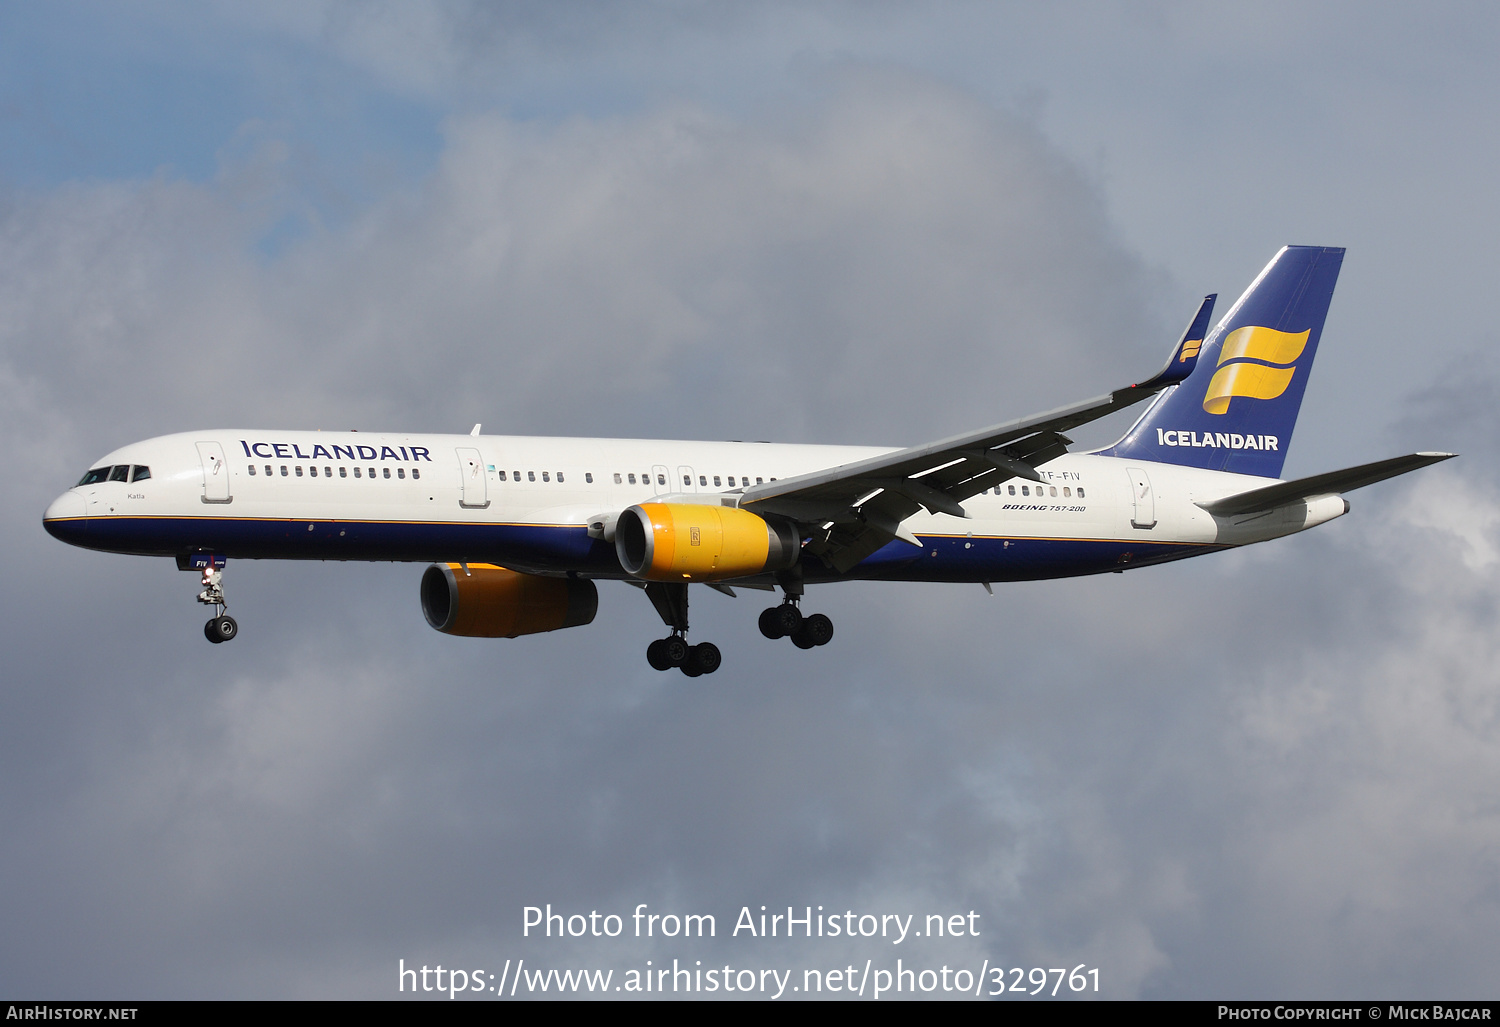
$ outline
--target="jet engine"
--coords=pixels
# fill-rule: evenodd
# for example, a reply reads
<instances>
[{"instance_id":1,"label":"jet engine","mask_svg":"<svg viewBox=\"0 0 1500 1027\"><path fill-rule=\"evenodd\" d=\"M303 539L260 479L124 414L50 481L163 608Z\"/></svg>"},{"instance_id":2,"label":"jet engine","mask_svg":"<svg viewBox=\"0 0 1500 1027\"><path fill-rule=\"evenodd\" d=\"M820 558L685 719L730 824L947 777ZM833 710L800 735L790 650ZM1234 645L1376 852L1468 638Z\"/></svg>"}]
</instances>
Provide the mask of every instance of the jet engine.
<instances>
[{"instance_id":1,"label":"jet engine","mask_svg":"<svg viewBox=\"0 0 1500 1027\"><path fill-rule=\"evenodd\" d=\"M693 504L647 503L627 508L615 524L615 543L620 563L629 574L641 579L666 582L718 581L786 569L795 564L800 552L800 537L789 523L768 520L747 511L729 507Z\"/></svg>"},{"instance_id":2,"label":"jet engine","mask_svg":"<svg viewBox=\"0 0 1500 1027\"><path fill-rule=\"evenodd\" d=\"M433 628L449 634L474 637L513 637L588 624L595 618L598 600L597 589L591 580L545 577L482 564L433 564L425 571L420 585L421 603L425 618Z\"/></svg>"}]
</instances>

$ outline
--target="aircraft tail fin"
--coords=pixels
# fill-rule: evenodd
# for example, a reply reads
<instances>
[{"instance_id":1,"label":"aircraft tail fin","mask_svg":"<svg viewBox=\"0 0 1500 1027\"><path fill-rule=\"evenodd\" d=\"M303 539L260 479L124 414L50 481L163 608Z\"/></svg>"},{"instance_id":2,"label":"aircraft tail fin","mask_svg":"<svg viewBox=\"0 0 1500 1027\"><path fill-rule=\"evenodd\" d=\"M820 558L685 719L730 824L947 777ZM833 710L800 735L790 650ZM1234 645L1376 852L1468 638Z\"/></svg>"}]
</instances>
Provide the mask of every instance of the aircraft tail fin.
<instances>
[{"instance_id":1,"label":"aircraft tail fin","mask_svg":"<svg viewBox=\"0 0 1500 1027\"><path fill-rule=\"evenodd\" d=\"M1267 477L1279 477L1343 258L1344 248L1287 245L1276 255L1203 342L1195 368L1182 383L1162 394L1122 439L1099 453L1104 455L1185 465Z\"/></svg>"}]
</instances>

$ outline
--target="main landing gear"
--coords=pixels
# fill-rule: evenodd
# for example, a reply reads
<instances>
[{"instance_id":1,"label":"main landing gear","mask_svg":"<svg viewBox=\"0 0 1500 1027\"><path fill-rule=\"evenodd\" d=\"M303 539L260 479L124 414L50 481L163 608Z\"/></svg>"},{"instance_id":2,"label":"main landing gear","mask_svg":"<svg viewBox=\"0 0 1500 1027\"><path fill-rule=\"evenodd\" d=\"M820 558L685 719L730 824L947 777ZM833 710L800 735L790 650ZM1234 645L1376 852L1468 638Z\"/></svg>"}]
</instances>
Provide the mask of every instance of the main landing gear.
<instances>
[{"instance_id":1,"label":"main landing gear","mask_svg":"<svg viewBox=\"0 0 1500 1027\"><path fill-rule=\"evenodd\" d=\"M803 617L799 607L804 591L800 564L778 575L778 581L786 595L781 605L764 610L758 620L759 629L764 636L770 639L790 637L794 645L803 650L827 644L833 636L833 625L831 619L821 613Z\"/></svg>"},{"instance_id":2,"label":"main landing gear","mask_svg":"<svg viewBox=\"0 0 1500 1027\"><path fill-rule=\"evenodd\" d=\"M647 649L647 661L657 671L666 671L675 667L691 678L714 673L722 664L722 656L718 647L711 643L689 644L685 638L688 628L687 584L651 583L645 586L646 594L672 632L668 637L652 641Z\"/></svg>"},{"instance_id":3,"label":"main landing gear","mask_svg":"<svg viewBox=\"0 0 1500 1027\"><path fill-rule=\"evenodd\" d=\"M722 663L721 651L712 643L688 644L683 636L675 634L651 642L647 649L647 661L655 670L665 671L677 666L687 677L696 677L716 671Z\"/></svg>"},{"instance_id":4,"label":"main landing gear","mask_svg":"<svg viewBox=\"0 0 1500 1027\"><path fill-rule=\"evenodd\" d=\"M222 586L224 559L209 556L206 563L202 568L202 583L204 587L197 597L197 602L215 607L215 616L208 620L204 627L205 637L212 643L219 644L235 638L238 632L237 622L226 613L227 605Z\"/></svg>"},{"instance_id":5,"label":"main landing gear","mask_svg":"<svg viewBox=\"0 0 1500 1027\"><path fill-rule=\"evenodd\" d=\"M790 637L794 645L801 649L808 649L827 644L833 636L833 625L831 619L820 613L803 617L795 599L789 596L780 606L768 608L761 613L758 623L761 633L769 639Z\"/></svg>"}]
</instances>

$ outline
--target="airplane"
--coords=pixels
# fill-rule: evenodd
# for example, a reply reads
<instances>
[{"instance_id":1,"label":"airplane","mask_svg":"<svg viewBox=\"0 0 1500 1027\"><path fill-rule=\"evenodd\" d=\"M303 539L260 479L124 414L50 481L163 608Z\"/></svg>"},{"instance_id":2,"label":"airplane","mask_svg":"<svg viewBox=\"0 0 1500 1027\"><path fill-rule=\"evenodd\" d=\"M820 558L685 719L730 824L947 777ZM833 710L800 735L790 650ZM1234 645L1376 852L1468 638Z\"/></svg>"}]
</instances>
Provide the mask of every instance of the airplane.
<instances>
[{"instance_id":1,"label":"airplane","mask_svg":"<svg viewBox=\"0 0 1500 1027\"><path fill-rule=\"evenodd\" d=\"M1157 375L1091 400L906 449L757 443L485 436L388 434L263 430L211 430L163 436L125 446L102 458L44 512L44 529L65 543L108 552L175 558L179 569L202 573L198 601L215 609L203 632L215 644L237 637L221 580L228 558L429 562L418 589L428 624L452 635L509 638L589 624L597 612L597 580L620 580L642 588L670 632L647 647L649 665L695 677L717 671L723 657L713 642L688 643L688 586L696 583L733 595L735 587L783 592L758 618L761 634L808 650L832 640L832 620L800 609L807 585L847 580L995 583L1131 570L1285 536L1330 521L1350 510L1343 493L1453 457L1425 451L1293 480L1279 478L1342 261L1343 248L1284 246L1211 331L1215 295L1207 295ZM1148 399L1154 400L1119 441L1096 451L1072 454L1066 431Z\"/></svg>"}]
</instances>

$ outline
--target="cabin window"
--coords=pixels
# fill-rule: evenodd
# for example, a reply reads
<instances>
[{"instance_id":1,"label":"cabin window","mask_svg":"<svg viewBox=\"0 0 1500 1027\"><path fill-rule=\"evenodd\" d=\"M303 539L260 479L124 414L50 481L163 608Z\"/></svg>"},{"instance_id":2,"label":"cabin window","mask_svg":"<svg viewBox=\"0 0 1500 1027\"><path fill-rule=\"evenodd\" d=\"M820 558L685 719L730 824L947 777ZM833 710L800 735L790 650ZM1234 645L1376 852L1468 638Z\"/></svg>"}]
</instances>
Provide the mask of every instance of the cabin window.
<instances>
[{"instance_id":1,"label":"cabin window","mask_svg":"<svg viewBox=\"0 0 1500 1027\"><path fill-rule=\"evenodd\" d=\"M666 482L666 475L663 473L657 475L657 482L659 486L665 486Z\"/></svg>"},{"instance_id":2,"label":"cabin window","mask_svg":"<svg viewBox=\"0 0 1500 1027\"><path fill-rule=\"evenodd\" d=\"M683 482L684 486L691 486L691 475L683 475Z\"/></svg>"},{"instance_id":3,"label":"cabin window","mask_svg":"<svg viewBox=\"0 0 1500 1027\"><path fill-rule=\"evenodd\" d=\"M131 481L137 481L146 480L151 477L149 466L137 465L133 467Z\"/></svg>"},{"instance_id":4,"label":"cabin window","mask_svg":"<svg viewBox=\"0 0 1500 1027\"><path fill-rule=\"evenodd\" d=\"M586 472L585 477L586 484L587 483L593 484L593 477L591 472Z\"/></svg>"},{"instance_id":5,"label":"cabin window","mask_svg":"<svg viewBox=\"0 0 1500 1027\"><path fill-rule=\"evenodd\" d=\"M317 477L318 473L315 465L309 466L308 470L311 477Z\"/></svg>"},{"instance_id":6,"label":"cabin window","mask_svg":"<svg viewBox=\"0 0 1500 1027\"><path fill-rule=\"evenodd\" d=\"M347 468L342 465L339 469L339 476L342 478L347 478Z\"/></svg>"},{"instance_id":7,"label":"cabin window","mask_svg":"<svg viewBox=\"0 0 1500 1027\"><path fill-rule=\"evenodd\" d=\"M353 476L357 479L361 477L361 469L357 466L353 468Z\"/></svg>"},{"instance_id":8,"label":"cabin window","mask_svg":"<svg viewBox=\"0 0 1500 1027\"><path fill-rule=\"evenodd\" d=\"M1056 497L1058 494L1057 487L1053 486L1049 488L1049 495L1052 497Z\"/></svg>"},{"instance_id":9,"label":"cabin window","mask_svg":"<svg viewBox=\"0 0 1500 1027\"><path fill-rule=\"evenodd\" d=\"M289 476L289 471L287 465L281 465L280 470L281 476Z\"/></svg>"},{"instance_id":10,"label":"cabin window","mask_svg":"<svg viewBox=\"0 0 1500 1027\"><path fill-rule=\"evenodd\" d=\"M756 485L763 484L761 476L757 476L756 479Z\"/></svg>"},{"instance_id":11,"label":"cabin window","mask_svg":"<svg viewBox=\"0 0 1500 1027\"><path fill-rule=\"evenodd\" d=\"M373 466L368 469L368 477L373 480L376 476L376 470Z\"/></svg>"},{"instance_id":12,"label":"cabin window","mask_svg":"<svg viewBox=\"0 0 1500 1027\"><path fill-rule=\"evenodd\" d=\"M727 480L727 484L731 487L735 487L735 476L728 476Z\"/></svg>"},{"instance_id":13,"label":"cabin window","mask_svg":"<svg viewBox=\"0 0 1500 1027\"><path fill-rule=\"evenodd\" d=\"M1068 487L1063 487L1063 494L1065 498L1071 496L1071 489Z\"/></svg>"},{"instance_id":14,"label":"cabin window","mask_svg":"<svg viewBox=\"0 0 1500 1027\"><path fill-rule=\"evenodd\" d=\"M400 480L405 478L405 469L398 467L397 470L397 476Z\"/></svg>"},{"instance_id":15,"label":"cabin window","mask_svg":"<svg viewBox=\"0 0 1500 1027\"><path fill-rule=\"evenodd\" d=\"M715 487L721 487L721 481L720 476L716 475L713 478L713 482Z\"/></svg>"},{"instance_id":16,"label":"cabin window","mask_svg":"<svg viewBox=\"0 0 1500 1027\"><path fill-rule=\"evenodd\" d=\"M420 472L418 468L413 468L411 472L413 480L418 480L420 477Z\"/></svg>"},{"instance_id":17,"label":"cabin window","mask_svg":"<svg viewBox=\"0 0 1500 1027\"><path fill-rule=\"evenodd\" d=\"M1081 486L1077 490L1077 498L1084 498L1085 495L1084 490Z\"/></svg>"},{"instance_id":18,"label":"cabin window","mask_svg":"<svg viewBox=\"0 0 1500 1027\"><path fill-rule=\"evenodd\" d=\"M1016 495L1016 488L1013 484L1008 487L1008 494L1012 496Z\"/></svg>"},{"instance_id":19,"label":"cabin window","mask_svg":"<svg viewBox=\"0 0 1500 1027\"><path fill-rule=\"evenodd\" d=\"M388 466L383 469L383 477L387 479L391 478L391 470Z\"/></svg>"},{"instance_id":20,"label":"cabin window","mask_svg":"<svg viewBox=\"0 0 1500 1027\"><path fill-rule=\"evenodd\" d=\"M527 480L530 482L535 482L535 471L527 471Z\"/></svg>"},{"instance_id":21,"label":"cabin window","mask_svg":"<svg viewBox=\"0 0 1500 1027\"><path fill-rule=\"evenodd\" d=\"M324 472L324 476L331 478L333 475L331 467L325 465Z\"/></svg>"},{"instance_id":22,"label":"cabin window","mask_svg":"<svg viewBox=\"0 0 1500 1027\"><path fill-rule=\"evenodd\" d=\"M707 479L705 475L700 475L699 478L700 486L707 486Z\"/></svg>"},{"instance_id":23,"label":"cabin window","mask_svg":"<svg viewBox=\"0 0 1500 1027\"><path fill-rule=\"evenodd\" d=\"M295 465L295 476L299 477L303 476L303 469L301 465Z\"/></svg>"},{"instance_id":24,"label":"cabin window","mask_svg":"<svg viewBox=\"0 0 1500 1027\"><path fill-rule=\"evenodd\" d=\"M628 483L632 485L637 484L636 477L635 473L628 473Z\"/></svg>"},{"instance_id":25,"label":"cabin window","mask_svg":"<svg viewBox=\"0 0 1500 1027\"><path fill-rule=\"evenodd\" d=\"M273 470L271 465L264 465L264 472L266 476L272 476Z\"/></svg>"},{"instance_id":26,"label":"cabin window","mask_svg":"<svg viewBox=\"0 0 1500 1027\"><path fill-rule=\"evenodd\" d=\"M564 483L564 477L563 472L557 472L557 479L558 483Z\"/></svg>"},{"instance_id":27,"label":"cabin window","mask_svg":"<svg viewBox=\"0 0 1500 1027\"><path fill-rule=\"evenodd\" d=\"M499 481L507 481L507 473L503 469L498 471Z\"/></svg>"},{"instance_id":28,"label":"cabin window","mask_svg":"<svg viewBox=\"0 0 1500 1027\"><path fill-rule=\"evenodd\" d=\"M613 480L616 485L622 484L622 478L620 473L617 472L613 474Z\"/></svg>"},{"instance_id":29,"label":"cabin window","mask_svg":"<svg viewBox=\"0 0 1500 1027\"><path fill-rule=\"evenodd\" d=\"M254 464L248 466L248 473L252 476L256 476L256 469Z\"/></svg>"},{"instance_id":30,"label":"cabin window","mask_svg":"<svg viewBox=\"0 0 1500 1027\"><path fill-rule=\"evenodd\" d=\"M550 482L550 477L549 472L543 471L542 474L542 478L543 482Z\"/></svg>"}]
</instances>

